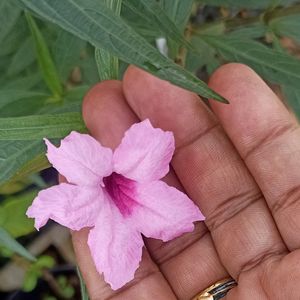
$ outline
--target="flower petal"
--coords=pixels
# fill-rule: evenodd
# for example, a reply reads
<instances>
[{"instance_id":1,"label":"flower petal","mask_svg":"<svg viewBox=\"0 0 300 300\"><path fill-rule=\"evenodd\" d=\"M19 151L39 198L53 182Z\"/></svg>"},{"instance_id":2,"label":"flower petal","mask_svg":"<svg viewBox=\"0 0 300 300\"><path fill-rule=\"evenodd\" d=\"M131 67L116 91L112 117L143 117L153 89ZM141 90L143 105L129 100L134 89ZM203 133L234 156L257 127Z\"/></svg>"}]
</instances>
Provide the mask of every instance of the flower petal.
<instances>
[{"instance_id":1,"label":"flower petal","mask_svg":"<svg viewBox=\"0 0 300 300\"><path fill-rule=\"evenodd\" d=\"M106 282L109 283L114 290L118 289L134 278L134 274L140 263L142 255L142 248L144 244L141 234L130 226L120 213L116 207L107 201L105 201L105 205L101 209L98 220L94 228L89 231L88 243L94 262L99 273L103 273Z\"/></svg>"},{"instance_id":2,"label":"flower petal","mask_svg":"<svg viewBox=\"0 0 300 300\"><path fill-rule=\"evenodd\" d=\"M90 227L94 226L103 198L103 193L101 188L97 189L88 189L65 183L60 184L41 191L34 200L32 204L28 209L26 215L31 218L35 218L35 226L37 230L46 224L50 218L60 224L65 226L73 230L79 230L84 227Z\"/></svg>"},{"instance_id":3,"label":"flower petal","mask_svg":"<svg viewBox=\"0 0 300 300\"><path fill-rule=\"evenodd\" d=\"M199 209L187 196L187 195L161 181L156 181L156 182L137 184L136 189L136 200L141 205L133 211L132 222L136 225L138 230L143 233L147 237L151 237L167 241L177 237L184 233L193 231L194 227L193 222L203 220L205 219Z\"/></svg>"},{"instance_id":4,"label":"flower petal","mask_svg":"<svg viewBox=\"0 0 300 300\"><path fill-rule=\"evenodd\" d=\"M96 140L88 134L82 134L73 131L61 141L61 145L57 148L46 139L45 142L48 148L47 156L51 164L63 175L67 178L68 182L80 185L97 185L101 184L101 179L106 176L110 175L112 171L112 150L104 147Z\"/></svg>"},{"instance_id":5,"label":"flower petal","mask_svg":"<svg viewBox=\"0 0 300 300\"><path fill-rule=\"evenodd\" d=\"M149 120L147 119L130 127L123 138L121 143L114 153L114 171L128 178L141 182L145 182L160 179L168 173L169 169L169 165L175 148L174 141L174 137L172 132L166 132L158 128L153 128Z\"/></svg>"}]
</instances>

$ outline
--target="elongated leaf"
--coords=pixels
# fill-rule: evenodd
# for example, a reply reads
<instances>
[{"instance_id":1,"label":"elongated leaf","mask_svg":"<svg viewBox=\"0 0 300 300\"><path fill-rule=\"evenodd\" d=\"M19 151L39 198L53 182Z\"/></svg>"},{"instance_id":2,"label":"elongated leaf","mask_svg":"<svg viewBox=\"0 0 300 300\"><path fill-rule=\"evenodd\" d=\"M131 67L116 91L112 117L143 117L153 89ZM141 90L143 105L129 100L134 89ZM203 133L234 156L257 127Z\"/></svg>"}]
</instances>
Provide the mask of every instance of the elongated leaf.
<instances>
[{"instance_id":1,"label":"elongated leaf","mask_svg":"<svg viewBox=\"0 0 300 300\"><path fill-rule=\"evenodd\" d=\"M183 35L181 30L177 25L162 8L156 0L123 0L125 4L129 7L133 9L139 10L142 16L146 15L153 23L157 25L164 34L171 39L179 44L184 45L188 47L193 48L186 40Z\"/></svg>"},{"instance_id":2,"label":"elongated leaf","mask_svg":"<svg viewBox=\"0 0 300 300\"><path fill-rule=\"evenodd\" d=\"M300 89L292 88L288 86L283 86L282 89L283 93L286 98L286 101L287 103L294 112L298 119L300 120Z\"/></svg>"},{"instance_id":3,"label":"elongated leaf","mask_svg":"<svg viewBox=\"0 0 300 300\"><path fill-rule=\"evenodd\" d=\"M164 54L166 53L170 58L175 59L179 51L180 46L184 46L197 55L201 55L185 37L183 33L186 23L191 13L193 1L189 0L181 2L176 0L172 7L169 1L161 4L155 0L123 0L124 6L129 9L144 22L147 21L147 26L151 28L156 28L160 33L160 35L156 34L155 38L162 36L167 39L167 51L159 51Z\"/></svg>"},{"instance_id":4,"label":"elongated leaf","mask_svg":"<svg viewBox=\"0 0 300 300\"><path fill-rule=\"evenodd\" d=\"M281 36L286 36L290 37L294 39L298 42L300 43L300 13L298 13L299 14L285 16L285 17L274 18L273 17L269 23L270 28L277 34Z\"/></svg>"},{"instance_id":5,"label":"elongated leaf","mask_svg":"<svg viewBox=\"0 0 300 300\"><path fill-rule=\"evenodd\" d=\"M143 14L142 11L141 11L136 8L132 9L132 7L129 7L123 2L121 13L121 15L122 19L128 23L130 27L134 29L138 34L142 36L146 39L151 43L158 37L161 36L161 31L157 24L154 24L152 20L148 18L147 14Z\"/></svg>"},{"instance_id":6,"label":"elongated leaf","mask_svg":"<svg viewBox=\"0 0 300 300\"><path fill-rule=\"evenodd\" d=\"M13 28L17 21L20 15L21 11L17 5L16 4L14 0L1 0L0 5L0 18L1 22L0 31L0 40L1 46L3 40L10 32Z\"/></svg>"},{"instance_id":7,"label":"elongated leaf","mask_svg":"<svg viewBox=\"0 0 300 300\"><path fill-rule=\"evenodd\" d=\"M28 270L25 274L24 280L23 282L23 286L22 288L24 292L30 292L35 289L36 286L39 278L39 273L35 271Z\"/></svg>"},{"instance_id":8,"label":"elongated leaf","mask_svg":"<svg viewBox=\"0 0 300 300\"><path fill-rule=\"evenodd\" d=\"M243 8L261 9L271 7L275 4L276 5L288 5L292 3L297 2L297 0L198 0L198 2L204 3L209 5L230 7Z\"/></svg>"},{"instance_id":9,"label":"elongated leaf","mask_svg":"<svg viewBox=\"0 0 300 300\"><path fill-rule=\"evenodd\" d=\"M7 70L7 76L12 76L17 75L29 66L35 61L35 56L33 50L32 38L28 37L15 53L13 56L9 66Z\"/></svg>"},{"instance_id":10,"label":"elongated leaf","mask_svg":"<svg viewBox=\"0 0 300 300\"><path fill-rule=\"evenodd\" d=\"M205 66L215 57L216 53L215 49L213 48L202 40L203 39L197 36L193 36L191 42L197 49L200 54L198 55L194 55L196 54L192 52L188 52L186 59L186 68L192 72L194 73L200 68Z\"/></svg>"},{"instance_id":11,"label":"elongated leaf","mask_svg":"<svg viewBox=\"0 0 300 300\"><path fill-rule=\"evenodd\" d=\"M81 132L85 131L85 127L83 123L81 115L78 113L63 113L65 114L47 115L38 115L21 117L11 118L0 118L0 140L14 140L12 141L21 140L33 140L40 139L44 137L51 138L60 138L64 136L73 130L79 131Z\"/></svg>"},{"instance_id":12,"label":"elongated leaf","mask_svg":"<svg viewBox=\"0 0 300 300\"><path fill-rule=\"evenodd\" d=\"M186 25L191 13L194 0L183 0L185 1L179 0L162 0L162 6L165 11L169 16L175 23L181 31L185 28Z\"/></svg>"},{"instance_id":13,"label":"elongated leaf","mask_svg":"<svg viewBox=\"0 0 300 300\"><path fill-rule=\"evenodd\" d=\"M0 186L23 178L28 175L50 167L45 155L45 145L41 138L33 137L38 139L28 140L0 140ZM56 102L51 109L56 109L52 112L60 116L64 115L60 112L68 111L70 112L74 111L78 111L76 114L81 118L80 105L76 102L58 106ZM65 126L65 132L60 130L55 132L55 136L60 131L62 135L58 138L61 138L68 134L72 130L80 130L80 120L77 124L79 128L75 128L74 125L70 125L69 132ZM51 139L52 142L58 144L59 140L55 139ZM38 117L43 119L44 115ZM40 133L38 137L42 137Z\"/></svg>"},{"instance_id":14,"label":"elongated leaf","mask_svg":"<svg viewBox=\"0 0 300 300\"><path fill-rule=\"evenodd\" d=\"M81 273L78 266L77 267L77 272L80 282L81 298L81 300L89 300L89 298L86 286Z\"/></svg>"},{"instance_id":15,"label":"elongated leaf","mask_svg":"<svg viewBox=\"0 0 300 300\"><path fill-rule=\"evenodd\" d=\"M217 51L227 60L241 62L249 65L265 78L270 81L277 83L285 84L296 88L299 87L300 77L300 60L293 57L287 54L285 54L267 47L260 43L255 41L243 39L235 39L219 37L205 36L201 37L210 45L216 48Z\"/></svg>"},{"instance_id":16,"label":"elongated leaf","mask_svg":"<svg viewBox=\"0 0 300 300\"><path fill-rule=\"evenodd\" d=\"M7 248L17 254L31 261L36 261L36 258L30 253L20 244L14 239L13 239L7 231L0 227L0 246L3 246Z\"/></svg>"},{"instance_id":17,"label":"elongated leaf","mask_svg":"<svg viewBox=\"0 0 300 300\"><path fill-rule=\"evenodd\" d=\"M69 76L72 69L77 66L80 59L80 54L86 43L77 37L70 33L60 29L57 38L54 43L53 48L53 55L55 63L58 72L62 80L65 81Z\"/></svg>"},{"instance_id":18,"label":"elongated leaf","mask_svg":"<svg viewBox=\"0 0 300 300\"><path fill-rule=\"evenodd\" d=\"M15 86L15 90L12 86L11 88L7 88L0 90L0 110L7 105L19 100L20 100L33 97L45 97L50 96L45 93L41 92L30 91L24 90L18 90ZM0 113L1 115L1 111Z\"/></svg>"},{"instance_id":19,"label":"elongated leaf","mask_svg":"<svg viewBox=\"0 0 300 300\"><path fill-rule=\"evenodd\" d=\"M24 37L27 37L28 33L26 21L25 22L24 18L20 18L19 15L20 11L19 11L17 16L18 18L17 22L14 24L13 28L9 32L9 34L5 34L2 40L0 36L0 40L1 44L0 51L0 56L2 56L10 54L15 53L24 39ZM6 26L2 26L0 29L1 35L3 31L1 30L6 30L7 28ZM0 19L5 25L4 21L4 17L3 19L0 12ZM15 11L16 7L12 6L13 13L15 13ZM6 2L4 1L5 2L0 2L2 3Z\"/></svg>"},{"instance_id":20,"label":"elongated leaf","mask_svg":"<svg viewBox=\"0 0 300 300\"><path fill-rule=\"evenodd\" d=\"M40 74L38 73L32 73L34 74L30 74L27 76L17 77L17 78L13 80L11 79L7 80L1 87L1 89L6 90L19 90L28 91L32 88L36 86L42 80ZM0 101L1 103L1 99Z\"/></svg>"},{"instance_id":21,"label":"elongated leaf","mask_svg":"<svg viewBox=\"0 0 300 300\"><path fill-rule=\"evenodd\" d=\"M236 28L229 33L227 34L232 38L251 39L256 39L261 38L265 36L268 29L266 25L261 22L257 22L250 25L246 25L240 26L237 28Z\"/></svg>"},{"instance_id":22,"label":"elongated leaf","mask_svg":"<svg viewBox=\"0 0 300 300\"><path fill-rule=\"evenodd\" d=\"M117 57L113 55L108 51L104 49L100 48L96 48L95 51L95 58L98 70L99 76L101 81L105 80L118 79L119 77L119 61ZM105 0L106 6L110 9L118 16L120 15L122 4L122 0Z\"/></svg>"},{"instance_id":23,"label":"elongated leaf","mask_svg":"<svg viewBox=\"0 0 300 300\"><path fill-rule=\"evenodd\" d=\"M49 89L52 91L53 95L59 98L62 94L63 90L59 77L58 73L54 64L47 45L42 34L41 33L35 21L29 13L26 13L26 17L33 37L37 56L41 71L43 75L45 81Z\"/></svg>"},{"instance_id":24,"label":"elongated leaf","mask_svg":"<svg viewBox=\"0 0 300 300\"><path fill-rule=\"evenodd\" d=\"M28 140L22 141L6 141L0 140L0 185L10 181L11 179L15 180L33 172L38 171L48 166L46 158L42 155L45 151L45 147L42 140L36 140L32 141Z\"/></svg>"},{"instance_id":25,"label":"elongated leaf","mask_svg":"<svg viewBox=\"0 0 300 300\"><path fill-rule=\"evenodd\" d=\"M65 1L55 0L50 1L42 0L21 0L27 7L48 20L53 22L83 39L88 41L96 47L106 49L126 62L134 64L155 75L161 78L169 81L177 85L200 94L205 97L212 98L223 102L227 102L224 98L219 95L208 88L206 84L184 69L162 55L152 46L146 40L140 36L121 19L103 4L99 5L99 10L95 11L84 6L83 2L78 0L63 0Z\"/></svg>"},{"instance_id":26,"label":"elongated leaf","mask_svg":"<svg viewBox=\"0 0 300 300\"><path fill-rule=\"evenodd\" d=\"M3 107L0 111L0 120L1 118L14 117L19 117L31 115L38 114L39 110L45 106L49 98L49 96L40 96L36 95L36 96L27 97L19 99L4 106Z\"/></svg>"},{"instance_id":27,"label":"elongated leaf","mask_svg":"<svg viewBox=\"0 0 300 300\"><path fill-rule=\"evenodd\" d=\"M95 58L97 65L100 81L107 80L116 79L120 78L119 77L118 58L117 57L110 54L107 50L96 48L95 51Z\"/></svg>"}]
</instances>

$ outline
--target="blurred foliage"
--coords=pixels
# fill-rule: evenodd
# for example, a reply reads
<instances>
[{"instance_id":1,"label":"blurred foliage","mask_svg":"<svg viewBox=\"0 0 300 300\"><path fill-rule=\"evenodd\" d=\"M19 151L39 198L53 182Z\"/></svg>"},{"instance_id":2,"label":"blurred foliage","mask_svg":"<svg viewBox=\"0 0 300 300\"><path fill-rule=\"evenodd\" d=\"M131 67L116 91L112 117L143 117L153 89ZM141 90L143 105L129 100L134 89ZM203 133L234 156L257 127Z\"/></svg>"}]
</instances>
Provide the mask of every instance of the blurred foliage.
<instances>
[{"instance_id":1,"label":"blurred foliage","mask_svg":"<svg viewBox=\"0 0 300 300\"><path fill-rule=\"evenodd\" d=\"M35 190L30 192L25 192L19 195L7 197L0 205L0 226L6 230L12 237L17 238L32 232L34 228L34 223L32 219L27 218L26 214L25 214L28 207L37 193Z\"/></svg>"},{"instance_id":2,"label":"blurred foliage","mask_svg":"<svg viewBox=\"0 0 300 300\"><path fill-rule=\"evenodd\" d=\"M27 292L31 291L35 288L39 278L43 276L43 273L45 269L47 269L52 268L55 264L55 263L54 259L50 256L41 256L33 263L29 265L26 272L23 286L23 290Z\"/></svg>"},{"instance_id":3,"label":"blurred foliage","mask_svg":"<svg viewBox=\"0 0 300 300\"><path fill-rule=\"evenodd\" d=\"M47 186L37 172L49 167L42 138L46 137L56 144L72 130L85 131L81 115L81 103L84 95L89 88L101 79L117 78L121 79L128 64L134 64L159 77L208 97L223 101L221 97L210 90L204 82L215 69L226 62L234 61L244 63L256 70L268 83L277 85L280 89L279 95L300 119L300 46L300 2L293 0L132 0L66 0L58 1L36 0L1 0L0 10L0 110L0 242L2 255L12 257L17 254L34 262L34 257L15 239L33 232L33 221L26 218L25 212L39 189ZM34 263L30 263L23 289L28 291L34 288L44 269L51 268L54 263L50 258L41 257ZM168 49L168 57L164 56L155 46L158 38L165 38ZM71 298L74 291L64 279L59 279L58 283ZM82 282L82 297L88 297Z\"/></svg>"}]
</instances>

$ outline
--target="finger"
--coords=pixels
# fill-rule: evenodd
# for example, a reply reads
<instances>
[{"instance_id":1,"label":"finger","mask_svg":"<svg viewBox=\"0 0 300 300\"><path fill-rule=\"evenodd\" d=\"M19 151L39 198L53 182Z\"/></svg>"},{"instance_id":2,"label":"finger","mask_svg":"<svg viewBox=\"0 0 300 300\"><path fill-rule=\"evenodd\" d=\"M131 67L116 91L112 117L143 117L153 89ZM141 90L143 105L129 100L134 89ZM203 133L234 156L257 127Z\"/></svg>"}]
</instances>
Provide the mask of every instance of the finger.
<instances>
[{"instance_id":1,"label":"finger","mask_svg":"<svg viewBox=\"0 0 300 300\"><path fill-rule=\"evenodd\" d=\"M237 153L212 114L196 95L154 77L134 67L130 67L126 72L123 87L126 98L132 108L141 119L150 118L154 126L173 131L176 139L176 153L173 158L172 165L178 177L191 198L199 205L207 219L206 223L210 230L221 260L231 275L237 278L241 272L254 266L262 257L286 250L263 198L255 182ZM165 276L170 280L175 275L171 272ZM200 256L203 249L199 248L198 252Z\"/></svg>"},{"instance_id":2,"label":"finger","mask_svg":"<svg viewBox=\"0 0 300 300\"><path fill-rule=\"evenodd\" d=\"M229 99L232 105L224 106L211 102L213 109L220 119L226 131L237 148L264 194L284 241L290 250L300 248L300 171L300 129L298 124L281 102L257 74L246 66L238 64L229 64L219 69L211 78L210 86Z\"/></svg>"},{"instance_id":3,"label":"finger","mask_svg":"<svg viewBox=\"0 0 300 300\"><path fill-rule=\"evenodd\" d=\"M171 289L156 265L153 262L145 250L141 264L135 275L135 279L124 287L116 292L112 291L96 270L87 245L87 240L88 230L85 229L79 232L73 232L73 240L76 257L89 291L91 299L100 299L129 300L140 299L142 294L144 300L151 299L176 299ZM121 83L116 81L107 81L97 85L91 89L85 98L83 105L83 117L88 128L91 134L105 146L114 148L119 144L124 133L132 123L136 122L137 118L127 105L124 100L122 93Z\"/></svg>"},{"instance_id":4,"label":"finger","mask_svg":"<svg viewBox=\"0 0 300 300\"><path fill-rule=\"evenodd\" d=\"M155 261L162 264L163 271L176 268L177 272L169 279L179 299L189 299L198 292L217 280L227 275L219 261L210 237L207 233L207 229L203 224L199 224L194 232L183 236L169 243L165 243L155 240L145 240L151 255ZM124 133L132 123L137 122L137 117L133 114L125 103L120 92L116 93L111 91L112 86L105 86L103 82L99 87L92 90L96 95L90 93L84 102L83 115L87 125L92 134L105 145L114 148L119 144ZM167 179L168 183L181 188L175 176L170 174ZM149 286L145 291L139 293L143 296L146 292L151 293L155 290L159 293L160 287ZM201 254L201 259L194 260L195 253ZM165 280L160 279L159 284ZM163 299L171 299L171 297L166 297ZM113 93L113 97L108 96Z\"/></svg>"}]
</instances>

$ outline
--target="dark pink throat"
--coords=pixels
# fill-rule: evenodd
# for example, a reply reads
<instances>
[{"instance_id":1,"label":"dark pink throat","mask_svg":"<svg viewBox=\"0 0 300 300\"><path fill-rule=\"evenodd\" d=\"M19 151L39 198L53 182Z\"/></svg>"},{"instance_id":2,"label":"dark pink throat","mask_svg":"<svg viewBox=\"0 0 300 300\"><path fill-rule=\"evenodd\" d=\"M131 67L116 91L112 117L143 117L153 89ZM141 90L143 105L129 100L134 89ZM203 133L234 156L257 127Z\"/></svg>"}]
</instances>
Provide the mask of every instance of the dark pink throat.
<instances>
[{"instance_id":1,"label":"dark pink throat","mask_svg":"<svg viewBox=\"0 0 300 300\"><path fill-rule=\"evenodd\" d=\"M135 200L136 182L121 175L114 172L110 176L103 178L103 182L105 186L105 189L111 198L111 199L118 208L122 215L126 217L126 216L130 216L134 208L138 204Z\"/></svg>"}]
</instances>

